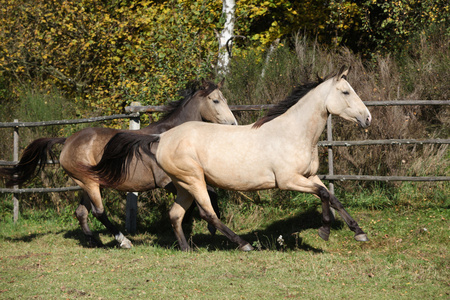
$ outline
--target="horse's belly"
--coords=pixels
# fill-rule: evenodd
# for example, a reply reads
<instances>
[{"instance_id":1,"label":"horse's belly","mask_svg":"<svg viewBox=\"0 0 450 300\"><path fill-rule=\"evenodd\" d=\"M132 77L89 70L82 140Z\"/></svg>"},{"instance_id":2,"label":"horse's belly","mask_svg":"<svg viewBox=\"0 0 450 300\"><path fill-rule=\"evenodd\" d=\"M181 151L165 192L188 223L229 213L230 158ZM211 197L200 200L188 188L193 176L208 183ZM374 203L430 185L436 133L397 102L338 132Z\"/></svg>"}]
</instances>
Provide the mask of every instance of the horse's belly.
<instances>
[{"instance_id":1,"label":"horse's belly","mask_svg":"<svg viewBox=\"0 0 450 300\"><path fill-rule=\"evenodd\" d=\"M153 180L128 180L123 183L115 187L115 189L122 191L131 192L141 192L150 190L156 188L155 184Z\"/></svg>"},{"instance_id":2,"label":"horse's belly","mask_svg":"<svg viewBox=\"0 0 450 300\"><path fill-rule=\"evenodd\" d=\"M239 190L243 191L268 189L277 187L274 174L270 172L265 171L253 170L250 168L246 168L244 167L238 170L233 170L233 168L224 169L222 172L205 172L206 181L210 184L217 187L229 190Z\"/></svg>"},{"instance_id":3,"label":"horse's belly","mask_svg":"<svg viewBox=\"0 0 450 300\"><path fill-rule=\"evenodd\" d=\"M167 174L162 171L156 164L152 159L145 155L143 155L143 161L139 160L133 159L129 166L130 169L126 180L115 188L122 191L137 191L135 192L147 191L156 188L157 186L162 187L166 185L171 181Z\"/></svg>"}]
</instances>

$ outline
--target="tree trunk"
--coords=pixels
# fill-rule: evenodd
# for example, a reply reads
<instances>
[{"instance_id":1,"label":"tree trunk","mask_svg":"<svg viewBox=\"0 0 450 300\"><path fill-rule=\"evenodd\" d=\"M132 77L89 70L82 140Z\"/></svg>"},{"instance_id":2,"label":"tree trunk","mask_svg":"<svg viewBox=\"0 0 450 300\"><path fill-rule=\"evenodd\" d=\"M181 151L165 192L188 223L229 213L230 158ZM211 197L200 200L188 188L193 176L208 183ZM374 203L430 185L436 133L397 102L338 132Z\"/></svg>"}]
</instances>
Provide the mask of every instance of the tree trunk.
<instances>
[{"instance_id":1,"label":"tree trunk","mask_svg":"<svg viewBox=\"0 0 450 300\"><path fill-rule=\"evenodd\" d=\"M226 44L233 36L234 27L235 21L235 6L236 8L235 0L223 0L223 8L222 13L225 17L226 21L223 29L219 37L219 50L217 67L218 73L223 75L228 72L228 67L230 59L229 58L229 54L226 48Z\"/></svg>"}]
</instances>

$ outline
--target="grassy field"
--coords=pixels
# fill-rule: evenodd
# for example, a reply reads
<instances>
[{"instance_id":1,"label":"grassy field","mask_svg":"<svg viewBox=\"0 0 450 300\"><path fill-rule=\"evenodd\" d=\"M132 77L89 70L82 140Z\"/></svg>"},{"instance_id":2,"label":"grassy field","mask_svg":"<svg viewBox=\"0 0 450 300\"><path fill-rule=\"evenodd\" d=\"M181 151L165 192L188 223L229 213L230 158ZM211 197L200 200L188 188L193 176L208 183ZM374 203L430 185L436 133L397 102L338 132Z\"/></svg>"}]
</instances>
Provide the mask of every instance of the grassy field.
<instances>
[{"instance_id":1,"label":"grassy field","mask_svg":"<svg viewBox=\"0 0 450 300\"><path fill-rule=\"evenodd\" d=\"M130 250L119 249L111 236L94 221L93 226L100 230L99 236L105 244L105 248L93 249L85 247L83 237L76 220L63 213L59 216L49 211L43 213L24 212L16 226L12 223L10 214L3 209L0 227L0 299L71 299L75 298L100 299L279 299L287 298L300 299L446 299L450 299L449 219L448 200L441 205L418 209L406 206L385 209L349 208L350 212L369 235L370 242L360 243L355 241L352 234L339 218L335 222L329 242L322 241L316 233L320 223L320 212L313 208L293 210L279 210L272 208L253 209L255 222L251 221L252 215L239 216L228 207L224 215L225 222L260 250L247 253L240 252L220 234L213 237L207 233L205 221L195 219L191 229L192 234L191 243L196 250L189 253L179 252L168 224L158 228L140 229L136 235L129 235L135 246ZM283 242L276 241L281 234Z\"/></svg>"}]
</instances>

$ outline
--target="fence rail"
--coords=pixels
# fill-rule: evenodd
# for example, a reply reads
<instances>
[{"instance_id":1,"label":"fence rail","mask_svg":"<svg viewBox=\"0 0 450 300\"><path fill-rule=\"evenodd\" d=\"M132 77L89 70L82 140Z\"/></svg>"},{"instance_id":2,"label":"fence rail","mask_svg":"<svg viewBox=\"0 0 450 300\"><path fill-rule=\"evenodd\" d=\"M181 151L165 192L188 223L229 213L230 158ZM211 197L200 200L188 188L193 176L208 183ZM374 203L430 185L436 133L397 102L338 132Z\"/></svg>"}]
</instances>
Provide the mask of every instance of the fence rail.
<instances>
[{"instance_id":1,"label":"fence rail","mask_svg":"<svg viewBox=\"0 0 450 300\"><path fill-rule=\"evenodd\" d=\"M13 128L63 125L67 125L85 123L90 123L108 120L121 119L129 118L130 119L139 118L140 113L150 113L167 111L168 107L164 106L149 106L133 105L125 108L126 114L119 114L107 116L70 120L56 120L36 122L0 122L0 128ZM426 139L422 140L410 139L395 139L373 140L351 141L335 141L328 137L326 141L321 141L317 144L322 147L339 147L380 145L425 144L450 144L450 139ZM323 180L362 180L385 181L449 181L450 177L446 176L435 177L436 180L431 179L432 177L416 177L394 176L347 175L341 175L330 174L326 175L320 175ZM392 106L415 105L450 105L450 100L393 100L391 101L365 101L365 106ZM80 187L63 187L59 188L39 188L17 189L10 189L0 188L0 193L25 193L48 192L58 192L76 190L80 190ZM275 105L273 104L265 105L230 105L231 111L259 111L269 109ZM15 164L19 161L8 161L0 160L0 166L10 166Z\"/></svg>"},{"instance_id":2,"label":"fence rail","mask_svg":"<svg viewBox=\"0 0 450 300\"><path fill-rule=\"evenodd\" d=\"M326 141L320 141L318 145L322 147L328 147L328 174L318 176L323 180L328 180L331 192L334 192L334 181L354 180L359 181L450 181L450 176L436 176L430 177L416 176L383 176L361 175L338 175L334 174L333 155L333 147L365 146L380 145L425 144L450 144L450 139L423 139L425 140L407 139L372 140L354 141L337 141L333 140L332 129L331 114L327 121L327 126ZM73 120L58 120L38 122L17 122L19 121L0 123L0 128L14 128L14 153L13 161L0 161L0 166L14 165L18 160L18 129L24 127L50 126L57 125L65 125L96 122L108 120L130 118L130 128L136 129L136 124L139 124L140 113L150 113L167 111L167 106L142 106L138 103L133 103L132 106L125 107L126 114L121 114L102 117L97 117ZM391 101L368 101L364 102L366 106L393 106L416 105L450 105L450 100L395 100ZM4 188L0 188L0 193L11 193L15 194L30 193L40 193L74 191L81 190L79 186L72 186L70 187L46 188L21 188L15 187L11 189ZM267 110L274 106L272 103L267 105L230 105L231 111L256 111ZM14 196L15 221L18 202ZM129 225L127 220L127 230L133 233L133 225ZM128 193L133 195L134 201L136 201L136 193ZM129 215L127 211L127 219Z\"/></svg>"},{"instance_id":3,"label":"fence rail","mask_svg":"<svg viewBox=\"0 0 450 300\"><path fill-rule=\"evenodd\" d=\"M139 113L132 113L128 114L120 114L107 116L87 118L83 119L65 120L53 120L49 121L31 122L6 122L0 123L0 128L8 128L31 127L49 126L60 125L66 125L86 123L90 123L108 120L121 119L128 118L139 117Z\"/></svg>"}]
</instances>

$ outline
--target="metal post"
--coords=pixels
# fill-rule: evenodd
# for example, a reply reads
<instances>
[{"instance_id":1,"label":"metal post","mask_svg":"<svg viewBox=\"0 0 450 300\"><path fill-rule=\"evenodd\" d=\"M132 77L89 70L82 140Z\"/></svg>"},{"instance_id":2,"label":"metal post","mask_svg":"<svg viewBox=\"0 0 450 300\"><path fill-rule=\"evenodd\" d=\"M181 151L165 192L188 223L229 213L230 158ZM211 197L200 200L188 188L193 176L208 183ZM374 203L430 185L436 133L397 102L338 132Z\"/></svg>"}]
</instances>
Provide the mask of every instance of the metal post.
<instances>
[{"instance_id":1,"label":"metal post","mask_svg":"<svg viewBox=\"0 0 450 300\"><path fill-rule=\"evenodd\" d=\"M14 127L13 142L13 161L16 162L19 160L19 153L18 155L19 149L19 127ZM13 217L14 223L16 223L19 217L19 206L18 195L17 193L13 193ZM14 185L13 189L18 189L18 185ZM14 119L14 122L18 123L18 119Z\"/></svg>"},{"instance_id":2,"label":"metal post","mask_svg":"<svg viewBox=\"0 0 450 300\"><path fill-rule=\"evenodd\" d=\"M126 230L130 233L135 233L137 226L137 208L138 192L128 192L126 198L127 199L126 206ZM129 128L131 130L140 130L140 117L138 116L130 119L130 123ZM130 106L141 106L140 102L132 102Z\"/></svg>"},{"instance_id":3,"label":"metal post","mask_svg":"<svg viewBox=\"0 0 450 300\"><path fill-rule=\"evenodd\" d=\"M333 156L333 151L332 146L328 146L328 171L329 175L334 175ZM327 141L329 142L333 141L332 130L332 116L330 113L327 120ZM330 180L329 183L329 190L333 195L334 193L334 184L332 180ZM332 208L330 208L333 217L335 217L335 210Z\"/></svg>"}]
</instances>

